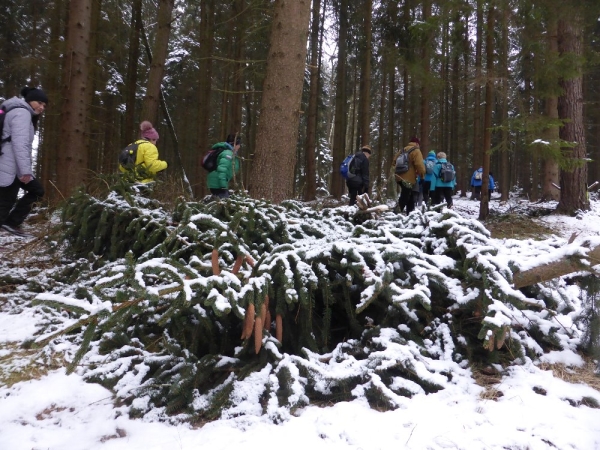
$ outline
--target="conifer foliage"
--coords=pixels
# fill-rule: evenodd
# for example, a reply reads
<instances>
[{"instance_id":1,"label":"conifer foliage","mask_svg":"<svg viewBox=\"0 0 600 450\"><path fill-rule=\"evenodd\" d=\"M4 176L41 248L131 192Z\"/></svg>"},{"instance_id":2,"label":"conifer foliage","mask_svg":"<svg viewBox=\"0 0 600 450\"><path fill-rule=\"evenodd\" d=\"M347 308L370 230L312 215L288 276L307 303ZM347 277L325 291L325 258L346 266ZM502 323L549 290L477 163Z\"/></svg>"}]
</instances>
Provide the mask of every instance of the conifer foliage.
<instances>
[{"instance_id":1,"label":"conifer foliage","mask_svg":"<svg viewBox=\"0 0 600 450\"><path fill-rule=\"evenodd\" d=\"M181 199L170 214L146 197L113 191L103 200L86 194L75 194L63 214L68 250L78 258L64 279L36 297L39 308L60 310L46 334L37 338L36 345L55 344L65 340L77 343L79 350L70 356L69 369L110 388L127 403L133 416L159 417L171 421L196 421L248 414L267 415L275 421L285 420L295 409L319 401L343 401L362 395L378 408L398 408L414 394L439 391L470 376L470 363L514 364L547 350L574 346L574 339L551 316L567 306L558 291L530 290L527 295L510 287L512 272L482 225L447 210L418 211L406 217L391 213L354 220L350 207L315 210L293 200L276 205L235 195L223 201L189 203Z\"/></svg>"}]
</instances>

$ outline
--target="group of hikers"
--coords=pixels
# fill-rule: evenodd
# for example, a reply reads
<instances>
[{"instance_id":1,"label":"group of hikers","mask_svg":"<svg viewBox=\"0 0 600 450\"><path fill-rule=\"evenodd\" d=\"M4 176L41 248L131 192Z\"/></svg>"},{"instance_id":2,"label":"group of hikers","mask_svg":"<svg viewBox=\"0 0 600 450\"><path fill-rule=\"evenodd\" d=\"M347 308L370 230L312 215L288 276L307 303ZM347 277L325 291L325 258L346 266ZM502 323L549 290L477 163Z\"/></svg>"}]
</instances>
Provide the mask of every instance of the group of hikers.
<instances>
[{"instance_id":1,"label":"group of hikers","mask_svg":"<svg viewBox=\"0 0 600 450\"><path fill-rule=\"evenodd\" d=\"M449 208L453 207L452 195L456 182L456 173L453 165L447 161L445 152L429 151L426 159L423 158L418 137L413 136L408 144L397 152L392 159L393 164L391 168L394 172L395 180L398 186L399 194L396 211L410 213L422 199L427 204L437 205L445 200ZM364 146L354 156L354 169L351 177L346 180L350 198L349 205L354 205L358 194L369 192L369 159L373 150L368 146Z\"/></svg>"},{"instance_id":2,"label":"group of hikers","mask_svg":"<svg viewBox=\"0 0 600 450\"><path fill-rule=\"evenodd\" d=\"M40 88L26 87L21 90L21 95L6 100L0 106L0 126L1 132L0 155L0 229L19 236L27 235L22 228L22 224L31 211L33 204L44 196L43 185L33 175L32 157L33 143L38 121L49 103L47 95ZM423 159L418 137L413 136L407 146L397 152L393 159L393 170L400 193L396 211L409 213L422 201L436 206L444 200L450 209L453 205L452 196L456 181L456 173L453 165L448 162L444 152L429 151L427 157ZM160 160L157 145L159 134L149 121L143 121L140 125L140 138L126 148L125 157L130 157L130 167L120 158L119 170L123 173L133 174L134 180L141 183L152 183L157 175L168 167L167 161ZM208 171L207 184L212 196L226 199L229 195L229 183L240 170L240 160L238 153L241 143L237 134L229 134L225 141L213 145L210 153L213 158L210 169L205 164L206 156L201 163ZM354 155L352 175L346 180L351 204L355 204L358 195L369 191L369 159L372 153L371 146L365 145ZM483 175L481 166L471 177L472 199L480 200ZM495 186L493 175L489 173L489 191L490 198ZM22 188L24 195L18 195Z\"/></svg>"},{"instance_id":3,"label":"group of hikers","mask_svg":"<svg viewBox=\"0 0 600 450\"><path fill-rule=\"evenodd\" d=\"M21 90L20 95L5 100L0 106L0 229L18 236L28 236L21 226L32 210L33 204L41 200L44 195L43 185L35 178L32 164L33 144L38 121L49 103L46 93L38 88L26 87ZM150 121L143 121L140 125L140 138L126 148L132 159L130 168L120 163L119 170L123 173L133 174L134 181L147 184L153 182L159 173L169 167L166 161L160 160L157 145L160 136ZM216 197L225 198L229 196L229 182L240 169L240 161L237 155L240 148L240 138L235 134L230 134L225 141L214 145L213 149L218 148L215 166L207 175L207 183L211 193ZM19 192L22 188L25 194L19 197Z\"/></svg>"},{"instance_id":4,"label":"group of hikers","mask_svg":"<svg viewBox=\"0 0 600 450\"><path fill-rule=\"evenodd\" d=\"M143 121L140 125L140 139L127 146L125 150L135 148L135 159L130 166L124 163L124 160L120 159L119 170L123 173L132 173L135 181L142 183L149 183L154 181L157 175L168 167L167 162L160 160L156 145L159 138L159 134L149 121ZM219 198L229 198L229 182L240 169L240 160L237 155L241 145L241 139L235 134L229 134L225 141L213 145L211 150L215 153L214 167L211 167L207 176L207 184L211 194Z\"/></svg>"},{"instance_id":5,"label":"group of hikers","mask_svg":"<svg viewBox=\"0 0 600 450\"><path fill-rule=\"evenodd\" d=\"M456 172L454 167L447 159L446 153L442 152L429 151L425 160L422 154L418 137L413 136L408 144L393 156L391 169L394 173L395 180L398 186L399 195L395 211L409 213L423 202L427 205L437 205L445 201L448 208L452 208L453 204L452 196L456 183ZM365 145L353 157L346 160L354 166L342 171L349 193L349 206L356 205L358 195L369 192L369 159L372 153L371 146ZM472 200L480 200L483 177L483 168L479 167L473 174L471 178ZM489 200L495 188L493 175L490 171L488 190Z\"/></svg>"}]
</instances>

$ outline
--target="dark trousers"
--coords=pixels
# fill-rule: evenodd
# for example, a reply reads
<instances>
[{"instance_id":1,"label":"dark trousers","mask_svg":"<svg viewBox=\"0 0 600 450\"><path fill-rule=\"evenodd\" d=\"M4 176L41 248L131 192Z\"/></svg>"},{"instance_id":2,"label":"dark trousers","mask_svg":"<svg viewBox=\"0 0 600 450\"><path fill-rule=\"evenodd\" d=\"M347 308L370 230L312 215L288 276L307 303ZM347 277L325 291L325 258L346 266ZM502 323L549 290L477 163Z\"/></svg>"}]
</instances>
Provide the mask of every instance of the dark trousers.
<instances>
[{"instance_id":1,"label":"dark trousers","mask_svg":"<svg viewBox=\"0 0 600 450\"><path fill-rule=\"evenodd\" d=\"M426 206L427 206L428 202L429 202L430 194L431 181L425 181L425 179L422 183L423 190L422 192L423 196L423 200Z\"/></svg>"},{"instance_id":2,"label":"dark trousers","mask_svg":"<svg viewBox=\"0 0 600 450\"><path fill-rule=\"evenodd\" d=\"M17 177L15 180L10 186L0 187L0 225L6 224L10 226L17 227L22 224L31 211L34 203L40 201L44 194L44 189L40 182L35 178L26 184L22 183ZM20 189L25 190L25 195L18 199L18 194Z\"/></svg>"},{"instance_id":3,"label":"dark trousers","mask_svg":"<svg viewBox=\"0 0 600 450\"><path fill-rule=\"evenodd\" d=\"M452 197L453 189L450 187L436 187L435 191L433 191L432 200L432 204L436 205L441 203L443 197L446 202L448 207L453 207L453 202Z\"/></svg>"},{"instance_id":4,"label":"dark trousers","mask_svg":"<svg viewBox=\"0 0 600 450\"><path fill-rule=\"evenodd\" d=\"M401 183L397 183L400 190L400 195L398 201L398 206L401 213L405 206L407 214L413 211L415 206L412 188L403 187Z\"/></svg>"},{"instance_id":5,"label":"dark trousers","mask_svg":"<svg viewBox=\"0 0 600 450\"><path fill-rule=\"evenodd\" d=\"M474 200L480 200L481 198L481 194L482 186L473 186L473 189L471 199Z\"/></svg>"},{"instance_id":6,"label":"dark trousers","mask_svg":"<svg viewBox=\"0 0 600 450\"><path fill-rule=\"evenodd\" d=\"M355 184L346 182L349 193L350 200L349 201L349 206L356 204L356 199L357 195L364 193L364 187L362 184L360 185Z\"/></svg>"},{"instance_id":7,"label":"dark trousers","mask_svg":"<svg viewBox=\"0 0 600 450\"><path fill-rule=\"evenodd\" d=\"M210 188L211 195L212 194L220 198L228 198L229 196L229 190L227 189L218 189Z\"/></svg>"}]
</instances>

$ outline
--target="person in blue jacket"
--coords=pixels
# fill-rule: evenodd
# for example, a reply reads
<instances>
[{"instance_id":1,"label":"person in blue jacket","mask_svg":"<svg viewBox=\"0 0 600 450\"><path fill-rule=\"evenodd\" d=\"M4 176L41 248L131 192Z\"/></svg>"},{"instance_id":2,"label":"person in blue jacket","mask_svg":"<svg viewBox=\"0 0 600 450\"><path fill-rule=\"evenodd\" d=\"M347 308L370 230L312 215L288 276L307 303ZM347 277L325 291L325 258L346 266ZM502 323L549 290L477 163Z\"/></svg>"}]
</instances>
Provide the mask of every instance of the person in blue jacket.
<instances>
[{"instance_id":1,"label":"person in blue jacket","mask_svg":"<svg viewBox=\"0 0 600 450\"><path fill-rule=\"evenodd\" d=\"M489 178L488 189L489 201L491 201L492 195L496 187L494 178L493 177L493 173L491 172L489 172Z\"/></svg>"},{"instance_id":2,"label":"person in blue jacket","mask_svg":"<svg viewBox=\"0 0 600 450\"><path fill-rule=\"evenodd\" d=\"M456 181L456 174L452 165L447 161L445 152L439 152L437 155L437 161L433 173L433 179L431 183L434 193L432 197L432 204L436 205L441 203L443 197L446 201L448 208L452 208L453 204L452 196ZM453 173L451 181L444 181L443 170L446 165L451 166Z\"/></svg>"},{"instance_id":3,"label":"person in blue jacket","mask_svg":"<svg viewBox=\"0 0 600 450\"><path fill-rule=\"evenodd\" d=\"M437 160L434 150L430 150L425 161L426 173L422 183L423 202L427 205L430 197L431 184L433 177L433 170L436 164Z\"/></svg>"},{"instance_id":4,"label":"person in blue jacket","mask_svg":"<svg viewBox=\"0 0 600 450\"><path fill-rule=\"evenodd\" d=\"M484 168L480 167L476 170L475 170L472 176L471 181L472 192L471 199L474 200L480 200L481 196L482 183L483 177L483 169Z\"/></svg>"}]
</instances>

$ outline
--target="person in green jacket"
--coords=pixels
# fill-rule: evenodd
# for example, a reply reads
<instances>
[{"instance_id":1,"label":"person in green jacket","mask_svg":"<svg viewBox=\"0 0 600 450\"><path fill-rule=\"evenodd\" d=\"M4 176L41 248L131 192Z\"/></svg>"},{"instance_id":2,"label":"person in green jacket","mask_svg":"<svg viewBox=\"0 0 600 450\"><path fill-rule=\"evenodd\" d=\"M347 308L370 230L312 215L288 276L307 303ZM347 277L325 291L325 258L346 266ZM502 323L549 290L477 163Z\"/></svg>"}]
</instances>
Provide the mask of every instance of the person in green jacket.
<instances>
[{"instance_id":1,"label":"person in green jacket","mask_svg":"<svg viewBox=\"0 0 600 450\"><path fill-rule=\"evenodd\" d=\"M225 142L216 144L213 147L221 145L225 148L219 155L217 161L217 168L208 174L207 179L207 183L211 193L220 198L229 198L229 183L235 174L239 173L240 167L240 159L237 154L241 144L241 139L234 134L229 134Z\"/></svg>"}]
</instances>

